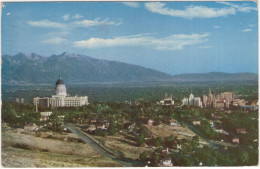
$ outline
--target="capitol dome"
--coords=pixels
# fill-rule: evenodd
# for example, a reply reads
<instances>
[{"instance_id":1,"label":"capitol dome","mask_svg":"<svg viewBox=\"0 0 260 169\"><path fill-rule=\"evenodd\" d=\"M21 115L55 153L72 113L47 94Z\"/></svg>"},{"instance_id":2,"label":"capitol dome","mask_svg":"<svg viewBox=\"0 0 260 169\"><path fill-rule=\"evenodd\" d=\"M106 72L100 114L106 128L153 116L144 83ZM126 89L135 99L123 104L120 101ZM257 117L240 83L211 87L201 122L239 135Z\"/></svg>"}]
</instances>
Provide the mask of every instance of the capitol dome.
<instances>
[{"instance_id":1,"label":"capitol dome","mask_svg":"<svg viewBox=\"0 0 260 169\"><path fill-rule=\"evenodd\" d=\"M59 78L56 82L55 91L56 95L61 96L67 97L65 96L67 96L66 87L64 82L61 78L61 76L59 76Z\"/></svg>"}]
</instances>

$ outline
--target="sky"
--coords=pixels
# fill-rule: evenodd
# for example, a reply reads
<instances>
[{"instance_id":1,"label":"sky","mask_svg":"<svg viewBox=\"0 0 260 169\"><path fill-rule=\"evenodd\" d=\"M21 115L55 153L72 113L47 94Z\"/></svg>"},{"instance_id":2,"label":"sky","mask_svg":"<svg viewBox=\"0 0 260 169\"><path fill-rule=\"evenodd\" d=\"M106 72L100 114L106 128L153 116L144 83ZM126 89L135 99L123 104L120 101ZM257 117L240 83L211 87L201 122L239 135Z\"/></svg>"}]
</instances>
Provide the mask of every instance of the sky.
<instances>
[{"instance_id":1,"label":"sky","mask_svg":"<svg viewBox=\"0 0 260 169\"><path fill-rule=\"evenodd\" d=\"M65 52L81 54L100 59L116 61L139 65L161 71L172 75L190 73L224 72L231 73L247 72L258 73L258 17L257 4L254 2L248 2L243 1L239 2L72 2L11 3L5 3L2 7L1 34L2 54L7 54L14 55L20 52L25 53L36 53L45 56L49 56Z\"/></svg>"}]
</instances>

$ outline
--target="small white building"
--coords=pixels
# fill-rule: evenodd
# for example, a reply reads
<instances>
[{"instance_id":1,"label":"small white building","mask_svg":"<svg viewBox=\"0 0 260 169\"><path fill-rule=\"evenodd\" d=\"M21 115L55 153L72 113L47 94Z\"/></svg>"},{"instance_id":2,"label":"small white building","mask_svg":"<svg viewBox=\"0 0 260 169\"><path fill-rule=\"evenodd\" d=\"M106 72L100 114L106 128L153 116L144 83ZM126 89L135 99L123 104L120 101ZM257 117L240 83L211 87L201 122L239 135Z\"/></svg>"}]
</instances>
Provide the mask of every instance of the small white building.
<instances>
[{"instance_id":1,"label":"small white building","mask_svg":"<svg viewBox=\"0 0 260 169\"><path fill-rule=\"evenodd\" d=\"M91 132L92 132L96 130L96 126L94 124L90 124L86 131Z\"/></svg>"},{"instance_id":2,"label":"small white building","mask_svg":"<svg viewBox=\"0 0 260 169\"><path fill-rule=\"evenodd\" d=\"M193 123L192 121L193 125L201 125L201 121L193 121Z\"/></svg>"},{"instance_id":3,"label":"small white building","mask_svg":"<svg viewBox=\"0 0 260 169\"><path fill-rule=\"evenodd\" d=\"M148 123L149 126L152 126L153 125L155 121L154 121L151 119L149 119L147 123Z\"/></svg>"},{"instance_id":4,"label":"small white building","mask_svg":"<svg viewBox=\"0 0 260 169\"><path fill-rule=\"evenodd\" d=\"M169 106L170 105L174 105L174 100L172 99L172 95L170 96L169 97L167 93L165 93L165 95L164 99L160 101L160 105L165 105Z\"/></svg>"},{"instance_id":5,"label":"small white building","mask_svg":"<svg viewBox=\"0 0 260 169\"><path fill-rule=\"evenodd\" d=\"M179 126L180 125L179 122L174 119L170 119L172 120L169 120L170 125L173 126Z\"/></svg>"},{"instance_id":6,"label":"small white building","mask_svg":"<svg viewBox=\"0 0 260 169\"><path fill-rule=\"evenodd\" d=\"M172 167L173 165L172 161L170 157L166 157L160 160L160 164L164 166L165 167Z\"/></svg>"},{"instance_id":7,"label":"small white building","mask_svg":"<svg viewBox=\"0 0 260 169\"><path fill-rule=\"evenodd\" d=\"M47 117L51 116L52 112L40 112L41 116L43 116Z\"/></svg>"}]
</instances>

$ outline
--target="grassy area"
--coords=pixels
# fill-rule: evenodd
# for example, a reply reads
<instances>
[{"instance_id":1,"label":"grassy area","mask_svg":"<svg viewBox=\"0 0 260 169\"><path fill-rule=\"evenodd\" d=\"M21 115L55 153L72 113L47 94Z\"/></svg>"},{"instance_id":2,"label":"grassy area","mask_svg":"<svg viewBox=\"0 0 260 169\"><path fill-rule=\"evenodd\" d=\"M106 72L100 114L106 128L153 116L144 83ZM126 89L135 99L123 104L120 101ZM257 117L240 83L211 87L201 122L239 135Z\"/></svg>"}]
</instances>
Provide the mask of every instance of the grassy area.
<instances>
[{"instance_id":1,"label":"grassy area","mask_svg":"<svg viewBox=\"0 0 260 169\"><path fill-rule=\"evenodd\" d=\"M8 147L2 146L2 166L7 167L27 167L25 168L32 167L118 167L122 166L118 164L109 159L106 159L102 157L87 157L76 155L68 155L49 152L44 152L29 150L19 149L21 148Z\"/></svg>"},{"instance_id":2,"label":"grassy area","mask_svg":"<svg viewBox=\"0 0 260 169\"><path fill-rule=\"evenodd\" d=\"M7 130L9 131L2 130L2 165L5 167L120 167L121 165L109 159L106 159L100 156L99 154L86 144L82 143L69 142L60 140L37 137L31 135L23 134L19 133L14 130Z\"/></svg>"},{"instance_id":3,"label":"grassy area","mask_svg":"<svg viewBox=\"0 0 260 169\"><path fill-rule=\"evenodd\" d=\"M161 125L151 126L145 125L152 133L154 137L163 137L163 138L167 137L171 135L176 136L181 139L184 138L189 139L187 138L191 138L196 135L195 133L188 128L184 126L174 126L163 124L159 124Z\"/></svg>"},{"instance_id":4,"label":"grassy area","mask_svg":"<svg viewBox=\"0 0 260 169\"><path fill-rule=\"evenodd\" d=\"M145 151L151 151L150 149L142 147L138 147L136 144L135 138L131 135L127 134L115 134L117 135L104 137L96 136L94 137L104 144L104 146L105 146L116 151L124 156L128 158L134 159L138 159L140 154L141 153Z\"/></svg>"}]
</instances>

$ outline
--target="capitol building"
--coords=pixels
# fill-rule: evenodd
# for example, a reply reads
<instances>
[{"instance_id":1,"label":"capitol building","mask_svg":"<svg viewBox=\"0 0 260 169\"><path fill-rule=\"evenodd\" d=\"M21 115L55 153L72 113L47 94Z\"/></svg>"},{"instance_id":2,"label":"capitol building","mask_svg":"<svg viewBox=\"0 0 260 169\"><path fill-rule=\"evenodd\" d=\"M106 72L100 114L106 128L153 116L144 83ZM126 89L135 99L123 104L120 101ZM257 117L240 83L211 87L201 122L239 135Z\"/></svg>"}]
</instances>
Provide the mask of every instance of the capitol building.
<instances>
[{"instance_id":1,"label":"capitol building","mask_svg":"<svg viewBox=\"0 0 260 169\"><path fill-rule=\"evenodd\" d=\"M60 76L59 79L56 81L55 90L56 95L52 95L51 97L42 97L44 98L37 97L33 99L34 104L37 108L38 105L42 105L48 107L54 108L59 107L78 107L86 105L88 105L88 96L78 97L76 96L72 97L68 97L67 94L66 87L64 81L63 81Z\"/></svg>"}]
</instances>

